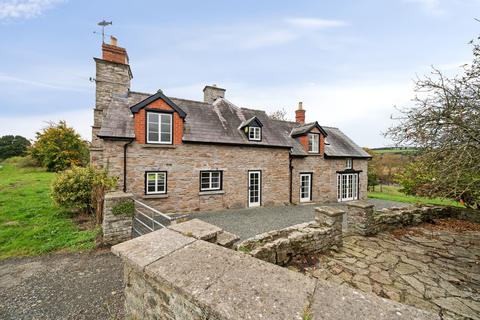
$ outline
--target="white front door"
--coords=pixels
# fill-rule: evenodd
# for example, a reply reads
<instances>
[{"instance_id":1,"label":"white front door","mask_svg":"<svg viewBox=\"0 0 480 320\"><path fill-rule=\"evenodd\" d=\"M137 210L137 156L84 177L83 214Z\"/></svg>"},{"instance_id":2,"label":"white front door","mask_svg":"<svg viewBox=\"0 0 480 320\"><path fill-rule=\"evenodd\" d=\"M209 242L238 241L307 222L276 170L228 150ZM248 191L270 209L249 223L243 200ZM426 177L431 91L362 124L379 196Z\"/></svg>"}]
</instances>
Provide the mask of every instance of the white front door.
<instances>
[{"instance_id":1,"label":"white front door","mask_svg":"<svg viewBox=\"0 0 480 320\"><path fill-rule=\"evenodd\" d=\"M261 205L261 171L249 171L248 174L248 206L251 207L256 207Z\"/></svg>"},{"instance_id":2,"label":"white front door","mask_svg":"<svg viewBox=\"0 0 480 320\"><path fill-rule=\"evenodd\" d=\"M303 173L305 174L300 174L300 202L308 202L312 201L312 174L310 173Z\"/></svg>"}]
</instances>

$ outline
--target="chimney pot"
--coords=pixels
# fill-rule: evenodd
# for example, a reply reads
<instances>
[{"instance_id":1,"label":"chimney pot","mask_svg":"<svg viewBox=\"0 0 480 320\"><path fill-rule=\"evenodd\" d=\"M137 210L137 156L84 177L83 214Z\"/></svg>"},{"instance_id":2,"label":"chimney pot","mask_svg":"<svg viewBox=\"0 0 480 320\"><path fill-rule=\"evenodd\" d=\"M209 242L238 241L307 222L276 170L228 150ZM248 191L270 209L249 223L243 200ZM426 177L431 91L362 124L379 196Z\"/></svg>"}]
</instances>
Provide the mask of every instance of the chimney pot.
<instances>
[{"instance_id":1,"label":"chimney pot","mask_svg":"<svg viewBox=\"0 0 480 320\"><path fill-rule=\"evenodd\" d=\"M113 36L110 36L110 44L113 46L117 46L117 38Z\"/></svg>"},{"instance_id":2,"label":"chimney pot","mask_svg":"<svg viewBox=\"0 0 480 320\"><path fill-rule=\"evenodd\" d=\"M304 103L300 102L298 104L298 110L303 110L303 104Z\"/></svg>"}]
</instances>

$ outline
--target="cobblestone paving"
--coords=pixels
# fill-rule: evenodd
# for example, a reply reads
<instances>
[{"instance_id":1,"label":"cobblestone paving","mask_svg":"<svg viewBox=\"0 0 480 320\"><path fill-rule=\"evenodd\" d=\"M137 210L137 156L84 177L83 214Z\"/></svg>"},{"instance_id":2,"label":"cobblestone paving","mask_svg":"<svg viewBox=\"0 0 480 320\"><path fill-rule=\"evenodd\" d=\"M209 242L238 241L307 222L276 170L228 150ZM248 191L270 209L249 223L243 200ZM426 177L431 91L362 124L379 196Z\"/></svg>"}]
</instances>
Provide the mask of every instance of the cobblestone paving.
<instances>
[{"instance_id":1,"label":"cobblestone paving","mask_svg":"<svg viewBox=\"0 0 480 320\"><path fill-rule=\"evenodd\" d=\"M480 237L478 232L431 231L417 227L409 229L410 233L399 235L385 233L372 237L350 236L344 238L344 247L337 252L333 251L321 256L318 265L306 271L316 277L351 286L366 292L372 292L380 296L431 311L441 315L443 319L480 319Z\"/></svg>"}]
</instances>

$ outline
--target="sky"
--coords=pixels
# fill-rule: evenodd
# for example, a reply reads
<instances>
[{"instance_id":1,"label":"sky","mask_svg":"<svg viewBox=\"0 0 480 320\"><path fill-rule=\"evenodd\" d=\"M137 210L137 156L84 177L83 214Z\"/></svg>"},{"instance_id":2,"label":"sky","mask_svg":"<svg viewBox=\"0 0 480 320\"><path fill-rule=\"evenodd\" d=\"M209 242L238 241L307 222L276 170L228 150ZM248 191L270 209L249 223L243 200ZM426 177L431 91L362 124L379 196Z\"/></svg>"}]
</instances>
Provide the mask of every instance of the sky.
<instances>
[{"instance_id":1,"label":"sky","mask_svg":"<svg viewBox=\"0 0 480 320\"><path fill-rule=\"evenodd\" d=\"M282 1L276 0L204 1L38 0L0 0L0 135L19 134L31 139L51 121L65 120L79 132L84 139L90 140L95 100L95 84L88 79L96 77L93 57L101 57L101 31L97 24L101 20L113 21L113 25L106 28L106 33L117 36L119 45L127 49L133 74L131 90L153 93L160 89L169 96L197 100L203 100L202 88L208 84L215 84L226 89L226 98L238 106L265 110L269 113L281 109L286 110L288 118L294 120L294 111L299 101L303 101L307 121L318 121L321 125L338 127L360 145L366 147L391 146L391 142L381 134L395 122L390 117L398 115L395 106L411 106L414 95L414 78L430 73L432 65L451 75L461 72L460 66L471 61L471 46L467 43L479 34L480 0L394 0Z\"/></svg>"}]
</instances>

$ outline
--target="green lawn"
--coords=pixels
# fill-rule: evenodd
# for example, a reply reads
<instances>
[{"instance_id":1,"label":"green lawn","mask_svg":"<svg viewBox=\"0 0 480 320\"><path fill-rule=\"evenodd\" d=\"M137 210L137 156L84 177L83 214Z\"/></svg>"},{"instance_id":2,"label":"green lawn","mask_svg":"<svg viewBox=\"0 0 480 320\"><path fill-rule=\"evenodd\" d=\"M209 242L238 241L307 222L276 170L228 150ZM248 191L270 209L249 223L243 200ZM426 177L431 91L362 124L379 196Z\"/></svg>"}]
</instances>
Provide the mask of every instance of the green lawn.
<instances>
[{"instance_id":1,"label":"green lawn","mask_svg":"<svg viewBox=\"0 0 480 320\"><path fill-rule=\"evenodd\" d=\"M71 251L94 248L97 231L93 230L81 231L70 218L67 211L55 207L50 197L50 184L55 175L40 169L32 168L20 169L8 164L0 165L0 212L0 259L14 256L37 255L61 249Z\"/></svg>"},{"instance_id":2,"label":"green lawn","mask_svg":"<svg viewBox=\"0 0 480 320\"><path fill-rule=\"evenodd\" d=\"M452 206L463 207L463 205L458 202L446 199L438 198L429 198L414 196L406 195L398 190L401 189L396 186L392 186L383 185L381 190L381 186L376 186L374 191L368 191L368 197L376 199L396 201L401 202L419 204L442 205L447 205Z\"/></svg>"}]
</instances>

